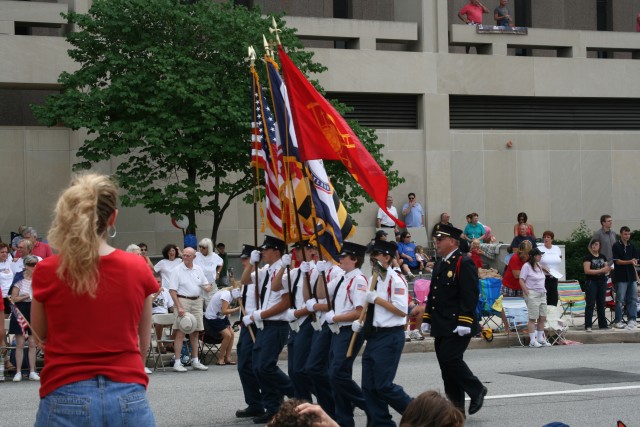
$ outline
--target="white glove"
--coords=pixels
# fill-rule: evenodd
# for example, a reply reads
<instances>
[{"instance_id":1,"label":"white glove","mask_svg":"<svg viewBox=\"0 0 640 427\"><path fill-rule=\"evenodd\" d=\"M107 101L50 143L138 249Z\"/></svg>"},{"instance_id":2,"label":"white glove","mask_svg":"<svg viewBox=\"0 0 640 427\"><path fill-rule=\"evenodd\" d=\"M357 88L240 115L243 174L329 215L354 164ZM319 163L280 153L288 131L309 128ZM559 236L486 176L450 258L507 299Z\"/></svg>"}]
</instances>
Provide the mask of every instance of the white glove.
<instances>
[{"instance_id":1,"label":"white glove","mask_svg":"<svg viewBox=\"0 0 640 427\"><path fill-rule=\"evenodd\" d=\"M261 252L256 250L254 250L251 252L250 259L251 264L257 264L260 262L261 256Z\"/></svg>"},{"instance_id":2,"label":"white glove","mask_svg":"<svg viewBox=\"0 0 640 427\"><path fill-rule=\"evenodd\" d=\"M318 261L316 264L316 270L320 273L326 272L327 271L331 268L332 264L328 261L322 260L323 261Z\"/></svg>"},{"instance_id":3,"label":"white glove","mask_svg":"<svg viewBox=\"0 0 640 427\"><path fill-rule=\"evenodd\" d=\"M291 255L289 254L283 254L281 258L282 263L285 268L291 266Z\"/></svg>"},{"instance_id":4,"label":"white glove","mask_svg":"<svg viewBox=\"0 0 640 427\"><path fill-rule=\"evenodd\" d=\"M310 263L307 261L305 261L301 263L299 269L304 273L309 273L311 269Z\"/></svg>"},{"instance_id":5,"label":"white glove","mask_svg":"<svg viewBox=\"0 0 640 427\"><path fill-rule=\"evenodd\" d=\"M317 302L318 301L314 298L310 298L312 299L307 300L305 304L308 311L311 312L315 312L315 310L314 306Z\"/></svg>"},{"instance_id":6,"label":"white glove","mask_svg":"<svg viewBox=\"0 0 640 427\"><path fill-rule=\"evenodd\" d=\"M242 320L245 326L248 326L253 323L253 320L251 319L251 315L246 315L244 316L243 316Z\"/></svg>"},{"instance_id":7,"label":"white glove","mask_svg":"<svg viewBox=\"0 0 640 427\"><path fill-rule=\"evenodd\" d=\"M253 313L253 318L256 323L258 320L262 320L261 315L262 310L255 310Z\"/></svg>"},{"instance_id":8,"label":"white glove","mask_svg":"<svg viewBox=\"0 0 640 427\"><path fill-rule=\"evenodd\" d=\"M311 322L311 324L312 328L316 331L321 331L322 327L322 325L319 318L315 319L317 320Z\"/></svg>"},{"instance_id":9,"label":"white glove","mask_svg":"<svg viewBox=\"0 0 640 427\"><path fill-rule=\"evenodd\" d=\"M329 324L333 324L334 322L334 318L335 314L334 310L331 310L325 313L325 319Z\"/></svg>"},{"instance_id":10,"label":"white glove","mask_svg":"<svg viewBox=\"0 0 640 427\"><path fill-rule=\"evenodd\" d=\"M377 292L375 291L367 291L366 299L368 303L374 304L375 302L375 300L378 296Z\"/></svg>"},{"instance_id":11,"label":"white glove","mask_svg":"<svg viewBox=\"0 0 640 427\"><path fill-rule=\"evenodd\" d=\"M331 331L335 334L339 334L340 330L340 328L338 324L334 323L329 323L328 326Z\"/></svg>"},{"instance_id":12,"label":"white glove","mask_svg":"<svg viewBox=\"0 0 640 427\"><path fill-rule=\"evenodd\" d=\"M264 324L262 319L258 319L254 318L254 322L257 328L261 330L264 328Z\"/></svg>"},{"instance_id":13,"label":"white glove","mask_svg":"<svg viewBox=\"0 0 640 427\"><path fill-rule=\"evenodd\" d=\"M463 336L467 335L471 333L471 328L462 326L457 326L453 331L454 333L458 333L459 336Z\"/></svg>"},{"instance_id":14,"label":"white glove","mask_svg":"<svg viewBox=\"0 0 640 427\"><path fill-rule=\"evenodd\" d=\"M359 333L362 329L363 325L361 324L359 320L355 320L352 324L352 328L353 332Z\"/></svg>"},{"instance_id":15,"label":"white glove","mask_svg":"<svg viewBox=\"0 0 640 427\"><path fill-rule=\"evenodd\" d=\"M294 332L299 332L300 328L298 320L296 318L296 320L289 322L290 329Z\"/></svg>"},{"instance_id":16,"label":"white glove","mask_svg":"<svg viewBox=\"0 0 640 427\"><path fill-rule=\"evenodd\" d=\"M425 333L429 332L431 328L430 324L428 323L422 323L421 327L421 331Z\"/></svg>"},{"instance_id":17,"label":"white glove","mask_svg":"<svg viewBox=\"0 0 640 427\"><path fill-rule=\"evenodd\" d=\"M241 290L237 288L233 289L232 288L231 294L233 299L236 299L241 298L242 294Z\"/></svg>"},{"instance_id":18,"label":"white glove","mask_svg":"<svg viewBox=\"0 0 640 427\"><path fill-rule=\"evenodd\" d=\"M288 310L286 314L286 318L288 322L292 322L298 319L297 318L295 315L295 309L292 308Z\"/></svg>"}]
</instances>

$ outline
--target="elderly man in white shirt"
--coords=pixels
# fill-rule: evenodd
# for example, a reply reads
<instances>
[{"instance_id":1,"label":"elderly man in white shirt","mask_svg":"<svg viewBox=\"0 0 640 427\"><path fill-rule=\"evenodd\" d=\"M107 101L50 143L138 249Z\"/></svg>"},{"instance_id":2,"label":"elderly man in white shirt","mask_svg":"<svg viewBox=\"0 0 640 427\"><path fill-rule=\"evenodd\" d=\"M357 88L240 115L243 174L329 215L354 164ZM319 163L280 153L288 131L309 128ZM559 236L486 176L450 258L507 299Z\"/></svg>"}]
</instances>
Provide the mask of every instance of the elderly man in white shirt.
<instances>
[{"instance_id":1,"label":"elderly man in white shirt","mask_svg":"<svg viewBox=\"0 0 640 427\"><path fill-rule=\"evenodd\" d=\"M192 352L192 369L197 370L208 370L208 367L199 362L197 355L198 343L198 332L204 330L203 319L203 304L200 291L210 292L212 287L208 282L202 269L193 263L195 256L195 250L191 248L184 248L183 253L183 263L177 266L172 270L169 282L169 292L174 302L175 310L177 314L173 328L176 333L174 344L175 360L173 369L177 372L184 372L188 370L180 363L180 355L183 341L185 334L179 328L180 317L184 317L187 312L192 314L196 320L196 329L189 335Z\"/></svg>"}]
</instances>

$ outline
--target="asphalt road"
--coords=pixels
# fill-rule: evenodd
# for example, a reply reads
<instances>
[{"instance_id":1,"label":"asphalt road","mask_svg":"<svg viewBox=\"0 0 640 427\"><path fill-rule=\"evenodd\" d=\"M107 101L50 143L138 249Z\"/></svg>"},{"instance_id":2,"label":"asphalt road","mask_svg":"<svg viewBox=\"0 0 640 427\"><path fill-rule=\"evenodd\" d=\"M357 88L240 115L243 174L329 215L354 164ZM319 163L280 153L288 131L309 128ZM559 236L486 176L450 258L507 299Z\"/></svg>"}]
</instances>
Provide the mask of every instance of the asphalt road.
<instances>
[{"instance_id":1,"label":"asphalt road","mask_svg":"<svg viewBox=\"0 0 640 427\"><path fill-rule=\"evenodd\" d=\"M536 349L522 348L505 348L467 351L466 359L471 368L490 390L481 412L467 418L467 426L541 426L553 421L561 421L571 426L615 426L618 419L625 421L628 427L640 425L640 370L638 366L639 344L593 344ZM234 418L235 410L244 406L242 394L235 367L229 366L211 366L208 372L189 372L182 374L171 372L156 372L152 375L148 395L159 426L245 426L254 425L249 421ZM6 382L0 385L2 400L2 425L13 426L33 425L38 402L37 383L24 381L19 383ZM434 353L404 353L396 380L412 396L429 389L442 390L442 382ZM356 416L357 425L364 426L365 416L360 411ZM359 358L354 369L359 381L360 363ZM398 414L393 414L397 422L400 418Z\"/></svg>"}]
</instances>

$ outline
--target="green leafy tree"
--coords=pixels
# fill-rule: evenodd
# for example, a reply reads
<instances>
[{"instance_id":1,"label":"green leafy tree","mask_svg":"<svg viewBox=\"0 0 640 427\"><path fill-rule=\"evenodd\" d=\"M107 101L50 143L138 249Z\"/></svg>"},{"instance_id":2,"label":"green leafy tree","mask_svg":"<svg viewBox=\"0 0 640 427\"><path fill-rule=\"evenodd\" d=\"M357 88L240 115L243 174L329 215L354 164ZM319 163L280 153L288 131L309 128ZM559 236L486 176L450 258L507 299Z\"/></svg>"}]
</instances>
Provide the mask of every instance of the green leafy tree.
<instances>
[{"instance_id":1,"label":"green leafy tree","mask_svg":"<svg viewBox=\"0 0 640 427\"><path fill-rule=\"evenodd\" d=\"M212 238L215 242L223 216L233 199L247 193L253 186L249 158L251 107L250 80L246 58L249 45L262 45L262 34L269 34L271 18L263 17L258 9L235 8L232 3L186 2L175 0L95 0L88 14L69 13L66 18L79 29L66 37L73 47L68 53L80 66L76 72L60 74L61 93L49 97L44 105L34 107L36 115L47 126L62 125L75 130L86 128L90 136L77 151L81 161L75 165L75 169L86 169L105 161L116 160L115 176L125 192L122 198L124 206L142 205L150 211L174 216L186 215L189 220L189 232L195 232L197 212L213 215ZM349 213L362 209L364 193L341 165L327 165L333 181ZM281 30L280 37L294 62L307 74L323 72L326 68L312 61L312 53L304 50L293 29L284 27L281 16L275 16ZM383 159L373 131L352 123L358 136L388 174L391 188L403 181L391 168L392 162ZM256 64L262 82L267 82L264 69Z\"/></svg>"}]
</instances>

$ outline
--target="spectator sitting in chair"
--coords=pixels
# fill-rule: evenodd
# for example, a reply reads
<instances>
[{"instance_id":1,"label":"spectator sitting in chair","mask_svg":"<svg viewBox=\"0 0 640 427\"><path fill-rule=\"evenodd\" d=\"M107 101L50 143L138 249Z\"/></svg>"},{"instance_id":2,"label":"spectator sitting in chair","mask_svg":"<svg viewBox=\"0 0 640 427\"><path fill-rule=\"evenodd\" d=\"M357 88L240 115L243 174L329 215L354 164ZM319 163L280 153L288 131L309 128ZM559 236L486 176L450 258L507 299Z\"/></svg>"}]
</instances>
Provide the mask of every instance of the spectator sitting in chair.
<instances>
[{"instance_id":1,"label":"spectator sitting in chair","mask_svg":"<svg viewBox=\"0 0 640 427\"><path fill-rule=\"evenodd\" d=\"M479 215L477 213L473 212L466 217L471 220L466 226L463 233L461 237L469 242L475 239L484 240L486 232L484 227L478 220Z\"/></svg>"},{"instance_id":2,"label":"spectator sitting in chair","mask_svg":"<svg viewBox=\"0 0 640 427\"><path fill-rule=\"evenodd\" d=\"M162 281L160 272L154 272L154 276L160 286L157 292L153 294L152 309L152 314L168 314L169 312L173 312L174 303L167 289L161 286ZM156 336L159 339L163 337L163 331L164 327L161 325L154 325ZM167 349L165 348L164 343L159 343L158 348L161 354L167 353Z\"/></svg>"},{"instance_id":3,"label":"spectator sitting in chair","mask_svg":"<svg viewBox=\"0 0 640 427\"><path fill-rule=\"evenodd\" d=\"M398 245L399 263L404 274L408 276L412 280L414 276L411 270L415 270L420 268L420 264L416 259L416 245L411 240L411 234L407 231L401 232L400 241Z\"/></svg>"},{"instance_id":4,"label":"spectator sitting in chair","mask_svg":"<svg viewBox=\"0 0 640 427\"><path fill-rule=\"evenodd\" d=\"M234 333L229 320L229 315L236 313L240 310L240 307L230 308L231 303L235 299L229 289L222 289L215 293L211 299L204 314L204 320L207 324L209 332L212 334L218 333L222 339L222 341L216 365L235 365L236 363L231 361L231 352L233 344ZM239 291L235 293L239 294Z\"/></svg>"}]
</instances>

